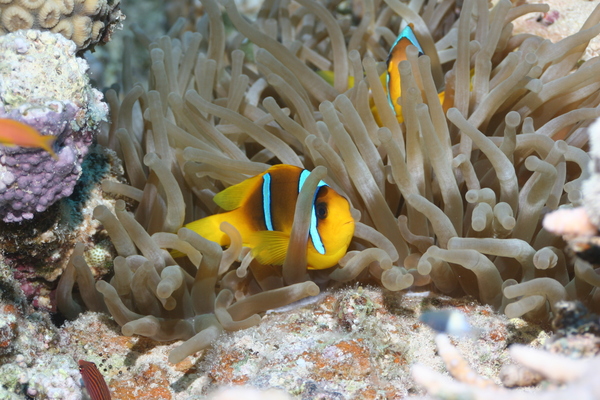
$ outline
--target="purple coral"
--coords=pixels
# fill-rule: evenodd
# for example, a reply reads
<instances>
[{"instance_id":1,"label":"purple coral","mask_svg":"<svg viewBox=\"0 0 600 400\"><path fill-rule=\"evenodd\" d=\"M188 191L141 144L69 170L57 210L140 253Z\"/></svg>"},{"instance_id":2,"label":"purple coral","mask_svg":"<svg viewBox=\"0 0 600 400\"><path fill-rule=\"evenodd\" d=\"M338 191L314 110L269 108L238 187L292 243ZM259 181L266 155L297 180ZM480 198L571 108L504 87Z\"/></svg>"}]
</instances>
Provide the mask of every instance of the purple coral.
<instances>
[{"instance_id":1,"label":"purple coral","mask_svg":"<svg viewBox=\"0 0 600 400\"><path fill-rule=\"evenodd\" d=\"M31 125L45 135L58 136L53 148L60 159L55 160L45 150L15 147L0 147L0 217L6 222L19 222L25 219L32 219L35 213L41 213L61 198L71 195L81 172L81 164L98 129L100 122L106 120L108 108L101 100L102 94L90 86L86 72L88 65L84 60L75 56L76 48L74 43L57 34L29 30L12 33L0 37L0 53L4 55L0 61L0 118L11 118Z\"/></svg>"}]
</instances>

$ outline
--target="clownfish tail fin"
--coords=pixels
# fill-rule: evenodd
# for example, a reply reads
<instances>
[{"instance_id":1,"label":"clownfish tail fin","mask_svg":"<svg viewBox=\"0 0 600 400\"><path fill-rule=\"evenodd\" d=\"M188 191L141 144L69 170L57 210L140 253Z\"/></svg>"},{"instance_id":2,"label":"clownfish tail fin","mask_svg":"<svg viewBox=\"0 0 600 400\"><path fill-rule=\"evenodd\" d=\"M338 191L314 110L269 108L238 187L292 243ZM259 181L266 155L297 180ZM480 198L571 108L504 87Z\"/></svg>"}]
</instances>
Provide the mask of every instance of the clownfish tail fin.
<instances>
[{"instance_id":1,"label":"clownfish tail fin","mask_svg":"<svg viewBox=\"0 0 600 400\"><path fill-rule=\"evenodd\" d=\"M220 224L229 218L225 216L230 213L225 213L221 214L212 215L189 223L183 226L197 233L204 238L217 243L222 246L226 246L230 244L230 241L228 236L220 230ZM179 258L186 255L176 250L169 252L173 258Z\"/></svg>"},{"instance_id":2,"label":"clownfish tail fin","mask_svg":"<svg viewBox=\"0 0 600 400\"><path fill-rule=\"evenodd\" d=\"M230 213L222 213L209 216L187 224L186 223L185 227L194 231L207 240L213 241L222 246L229 245L229 239L227 235L220 230L221 222L231 219Z\"/></svg>"}]
</instances>

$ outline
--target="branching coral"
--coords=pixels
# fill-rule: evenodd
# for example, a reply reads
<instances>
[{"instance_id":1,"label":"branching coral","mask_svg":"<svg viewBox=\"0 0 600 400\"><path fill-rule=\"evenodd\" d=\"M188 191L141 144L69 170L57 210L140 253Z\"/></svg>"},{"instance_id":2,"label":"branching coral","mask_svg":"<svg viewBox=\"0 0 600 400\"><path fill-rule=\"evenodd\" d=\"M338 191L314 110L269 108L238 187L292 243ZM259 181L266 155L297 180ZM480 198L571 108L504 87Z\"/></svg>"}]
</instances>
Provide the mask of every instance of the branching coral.
<instances>
[{"instance_id":1,"label":"branching coral","mask_svg":"<svg viewBox=\"0 0 600 400\"><path fill-rule=\"evenodd\" d=\"M438 350L450 372L456 381L442 374L422 365L417 364L412 367L412 374L417 383L425 387L429 395L441 399L450 399L461 397L476 399L515 399L519 400L532 399L562 399L572 397L583 399L597 399L600 389L595 378L595 373L600 361L598 357L582 360L575 360L569 357L531 348L521 345L513 345L510 349L511 357L522 366L520 370L513 369L514 373L521 375L518 380L536 383L544 378L554 383L565 385L558 390L538 391L533 393L517 392L497 387L487 379L476 374L444 335L437 335L436 340Z\"/></svg>"},{"instance_id":2,"label":"branching coral","mask_svg":"<svg viewBox=\"0 0 600 400\"><path fill-rule=\"evenodd\" d=\"M226 38L221 9L214 0L202 1L207 17L197 21L197 32L175 32L148 43L152 66L148 87L132 82L129 74L124 74L122 98L113 91L107 93L113 121L108 137L101 140L120 154L131 186L105 185L104 189L136 203L131 214L120 201L113 215L105 209L96 210L119 252L112 281L96 283L110 312L126 334L142 334L158 340L187 339L169 358L174 362L208 345L223 329L240 329L258 323L261 312L320 292L315 282L344 281L370 276L392 291L430 284L446 294L469 294L495 307L547 318L547 303L566 298L592 299L589 288L584 288L568 267L559 240L540 227L541 214L562 204L578 203L589 157L580 147L586 143L585 128L599 108L598 58L577 65L587 42L600 31L600 8L589 17L581 32L554 44L532 35L512 35L512 19L532 9L501 0L490 10L487 1L464 0L460 20L451 12L453 2L428 2L417 12L398 0L365 1L350 11L346 3L292 2L265 2L255 24L249 24L238 12L232 0L224 0L224 10L239 32ZM240 182L279 162L312 169L316 183L326 167L325 181L351 201L358 227L350 251L332 271L308 272L303 261L303 240L291 241L291 254L282 268L258 265L236 244L240 239L231 228L222 227L234 243L224 258L222 249L180 225L216 212L212 197L223 188ZM390 107L379 77L388 48L402 24L412 22L427 55L420 57L409 47L407 60L400 63L404 122L399 123ZM299 212L311 194L303 191L299 198L293 237L306 239L307 214ZM63 310L76 310L69 297L71 284L60 287ZM445 116L437 97L445 83L446 97L455 104ZM333 70L335 78L331 87L313 69ZM189 260L174 260L166 250L173 248L188 255ZM77 277L82 292L95 290ZM379 122L370 111L370 98L377 109ZM362 22L353 28L346 13Z\"/></svg>"},{"instance_id":3,"label":"branching coral","mask_svg":"<svg viewBox=\"0 0 600 400\"><path fill-rule=\"evenodd\" d=\"M92 48L99 43L105 43L109 41L112 34L120 25L124 17L120 10L120 0L5 0L0 3L0 34L4 34L22 29L49 30L75 42L78 53Z\"/></svg>"}]
</instances>

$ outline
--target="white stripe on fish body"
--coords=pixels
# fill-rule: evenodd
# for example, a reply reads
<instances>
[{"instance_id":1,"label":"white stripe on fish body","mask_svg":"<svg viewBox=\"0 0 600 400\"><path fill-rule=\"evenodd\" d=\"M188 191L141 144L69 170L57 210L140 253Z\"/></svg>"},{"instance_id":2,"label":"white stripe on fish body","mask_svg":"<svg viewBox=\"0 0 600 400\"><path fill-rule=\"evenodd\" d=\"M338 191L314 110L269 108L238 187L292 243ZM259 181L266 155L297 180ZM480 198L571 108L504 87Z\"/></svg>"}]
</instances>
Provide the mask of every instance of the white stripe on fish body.
<instances>
[{"instance_id":1,"label":"white stripe on fish body","mask_svg":"<svg viewBox=\"0 0 600 400\"><path fill-rule=\"evenodd\" d=\"M318 221L314 202L315 202L319 188L323 186L328 186L325 182L321 180L318 184L313 197L313 204L311 210L311 216L309 234L314 247L321 254L325 254L326 250L322 241L320 235L318 231ZM299 193L304 184L310 173L308 170L303 170L300 175L299 180L298 191Z\"/></svg>"},{"instance_id":2,"label":"white stripe on fish body","mask_svg":"<svg viewBox=\"0 0 600 400\"><path fill-rule=\"evenodd\" d=\"M266 173L263 177L262 192L263 217L267 231L274 231L272 212L271 179L270 173ZM318 219L316 213L315 202L319 188L323 186L328 186L322 179L318 184L313 197L313 204L311 210L311 214L309 234L314 247L321 254L325 254L326 251L318 230ZM299 193L310 173L308 170L304 170L300 173L298 185L298 193Z\"/></svg>"},{"instance_id":3,"label":"white stripe on fish body","mask_svg":"<svg viewBox=\"0 0 600 400\"><path fill-rule=\"evenodd\" d=\"M263 217L267 230L272 231L274 230L273 227L271 211L271 177L269 172L263 176L262 194L263 196L262 200L263 208Z\"/></svg>"}]
</instances>

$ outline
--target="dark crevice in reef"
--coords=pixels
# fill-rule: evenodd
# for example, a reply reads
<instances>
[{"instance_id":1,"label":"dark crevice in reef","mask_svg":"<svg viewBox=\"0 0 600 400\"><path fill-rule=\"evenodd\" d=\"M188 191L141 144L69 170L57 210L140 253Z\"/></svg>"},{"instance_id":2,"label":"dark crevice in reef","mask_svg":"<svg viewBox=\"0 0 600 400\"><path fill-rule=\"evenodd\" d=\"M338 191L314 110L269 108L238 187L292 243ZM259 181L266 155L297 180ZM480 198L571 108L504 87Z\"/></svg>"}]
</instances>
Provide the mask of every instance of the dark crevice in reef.
<instances>
[{"instance_id":1,"label":"dark crevice in reef","mask_svg":"<svg viewBox=\"0 0 600 400\"><path fill-rule=\"evenodd\" d=\"M48 208L45 212L36 214L34 220L25 220L15 223L6 223L0 220L0 239L2 242L2 247L10 252L10 246L16 236L21 240L30 240L51 229L57 222L60 215L59 211L60 207L59 203L56 203Z\"/></svg>"}]
</instances>

